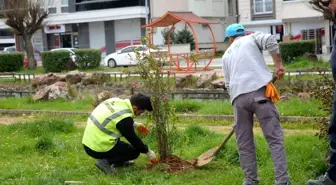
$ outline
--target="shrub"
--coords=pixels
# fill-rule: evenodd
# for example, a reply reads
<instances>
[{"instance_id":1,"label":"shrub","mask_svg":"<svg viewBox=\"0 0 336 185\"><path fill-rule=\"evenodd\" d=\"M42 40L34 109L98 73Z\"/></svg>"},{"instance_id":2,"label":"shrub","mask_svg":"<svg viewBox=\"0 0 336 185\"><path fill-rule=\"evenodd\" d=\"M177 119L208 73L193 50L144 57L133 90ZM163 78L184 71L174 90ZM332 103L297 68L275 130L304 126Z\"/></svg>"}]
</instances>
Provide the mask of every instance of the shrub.
<instances>
[{"instance_id":1,"label":"shrub","mask_svg":"<svg viewBox=\"0 0 336 185\"><path fill-rule=\"evenodd\" d=\"M298 41L284 42L280 43L280 49L281 57L284 62L285 63L289 63L293 61L297 57L303 56L306 53L315 53L315 42L314 40L311 40L307 41Z\"/></svg>"},{"instance_id":2,"label":"shrub","mask_svg":"<svg viewBox=\"0 0 336 185\"><path fill-rule=\"evenodd\" d=\"M17 71L21 68L23 67L24 59L24 53L18 52L17 53L1 54L0 55L0 72L6 72Z\"/></svg>"},{"instance_id":3,"label":"shrub","mask_svg":"<svg viewBox=\"0 0 336 185\"><path fill-rule=\"evenodd\" d=\"M70 59L70 55L69 52L65 51L45 51L47 52L42 52L42 64L45 71L46 72L60 72L66 69L66 66Z\"/></svg>"},{"instance_id":4,"label":"shrub","mask_svg":"<svg viewBox=\"0 0 336 185\"><path fill-rule=\"evenodd\" d=\"M100 66L101 58L101 54L100 50L96 49L80 49L75 51L76 57L76 62L78 66L80 69L95 68Z\"/></svg>"},{"instance_id":5,"label":"shrub","mask_svg":"<svg viewBox=\"0 0 336 185\"><path fill-rule=\"evenodd\" d=\"M178 112L195 112L199 110L200 110L201 106L202 106L201 102L194 100L176 100L174 101L175 111Z\"/></svg>"}]
</instances>

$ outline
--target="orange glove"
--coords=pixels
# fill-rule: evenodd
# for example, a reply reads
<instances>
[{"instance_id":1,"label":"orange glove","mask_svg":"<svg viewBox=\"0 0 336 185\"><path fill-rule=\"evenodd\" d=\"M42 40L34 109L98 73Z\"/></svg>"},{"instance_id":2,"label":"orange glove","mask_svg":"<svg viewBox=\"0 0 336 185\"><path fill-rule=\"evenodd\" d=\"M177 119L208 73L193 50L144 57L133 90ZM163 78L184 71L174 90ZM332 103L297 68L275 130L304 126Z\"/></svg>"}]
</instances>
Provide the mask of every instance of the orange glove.
<instances>
[{"instance_id":1,"label":"orange glove","mask_svg":"<svg viewBox=\"0 0 336 185\"><path fill-rule=\"evenodd\" d=\"M148 128L144 125L141 125L137 127L137 130L141 133L139 134L145 135L149 134L149 132Z\"/></svg>"},{"instance_id":2,"label":"orange glove","mask_svg":"<svg viewBox=\"0 0 336 185\"><path fill-rule=\"evenodd\" d=\"M266 97L271 99L272 102L275 103L280 100L280 97L277 91L277 90L272 82L271 82L267 84L265 94Z\"/></svg>"},{"instance_id":3,"label":"orange glove","mask_svg":"<svg viewBox=\"0 0 336 185\"><path fill-rule=\"evenodd\" d=\"M151 150L149 150L147 154L146 152L146 154L148 158L152 164L155 164L159 162L157 158L155 153Z\"/></svg>"},{"instance_id":4,"label":"orange glove","mask_svg":"<svg viewBox=\"0 0 336 185\"><path fill-rule=\"evenodd\" d=\"M149 134L149 132L148 128L144 125L140 123L134 122L134 128L135 128L141 133L139 134L145 135Z\"/></svg>"}]
</instances>

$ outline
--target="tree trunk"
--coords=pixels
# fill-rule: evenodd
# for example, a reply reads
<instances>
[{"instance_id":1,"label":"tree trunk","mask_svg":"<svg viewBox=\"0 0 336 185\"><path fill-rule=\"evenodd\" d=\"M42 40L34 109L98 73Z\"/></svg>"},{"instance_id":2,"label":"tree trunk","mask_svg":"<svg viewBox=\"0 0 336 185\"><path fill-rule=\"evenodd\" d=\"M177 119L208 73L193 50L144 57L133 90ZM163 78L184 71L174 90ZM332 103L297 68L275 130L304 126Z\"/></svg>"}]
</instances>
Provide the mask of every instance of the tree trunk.
<instances>
[{"instance_id":1,"label":"tree trunk","mask_svg":"<svg viewBox=\"0 0 336 185\"><path fill-rule=\"evenodd\" d=\"M156 132L158 144L158 152L160 156L160 159L163 160L168 157L170 152L169 150L168 135L168 130L167 132L168 126L168 119L165 113L164 112L164 106L160 97L161 96L153 95L152 99L153 101L153 121L156 125Z\"/></svg>"},{"instance_id":2,"label":"tree trunk","mask_svg":"<svg viewBox=\"0 0 336 185\"><path fill-rule=\"evenodd\" d=\"M36 69L34 54L34 51L33 46L31 41L32 35L23 35L24 40L25 44L25 48L27 53L28 61L28 68L31 69Z\"/></svg>"}]
</instances>

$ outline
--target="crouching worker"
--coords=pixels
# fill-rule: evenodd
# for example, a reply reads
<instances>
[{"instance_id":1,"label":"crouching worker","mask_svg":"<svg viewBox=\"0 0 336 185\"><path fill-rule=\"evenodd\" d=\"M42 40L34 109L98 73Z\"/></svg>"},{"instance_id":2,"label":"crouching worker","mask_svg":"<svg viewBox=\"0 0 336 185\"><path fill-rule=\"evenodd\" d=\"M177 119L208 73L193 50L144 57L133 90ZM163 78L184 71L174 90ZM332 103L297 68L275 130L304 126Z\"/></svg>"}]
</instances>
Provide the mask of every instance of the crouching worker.
<instances>
[{"instance_id":1,"label":"crouching worker","mask_svg":"<svg viewBox=\"0 0 336 185\"><path fill-rule=\"evenodd\" d=\"M88 119L87 124L82 141L85 150L88 155L96 159L96 166L102 171L107 174L112 174L116 173L115 167L128 166L133 165L130 161L136 159L141 153L146 154L148 158L152 163L156 163L158 161L154 152L148 148L136 134L134 129L137 129L141 134L146 135L150 131L142 124L134 122L133 117L141 115L145 111L152 111L152 107L150 97L140 93L134 95L129 99L110 98L104 101L97 106L90 115ZM120 140L121 137L125 137L129 144Z\"/></svg>"}]
</instances>

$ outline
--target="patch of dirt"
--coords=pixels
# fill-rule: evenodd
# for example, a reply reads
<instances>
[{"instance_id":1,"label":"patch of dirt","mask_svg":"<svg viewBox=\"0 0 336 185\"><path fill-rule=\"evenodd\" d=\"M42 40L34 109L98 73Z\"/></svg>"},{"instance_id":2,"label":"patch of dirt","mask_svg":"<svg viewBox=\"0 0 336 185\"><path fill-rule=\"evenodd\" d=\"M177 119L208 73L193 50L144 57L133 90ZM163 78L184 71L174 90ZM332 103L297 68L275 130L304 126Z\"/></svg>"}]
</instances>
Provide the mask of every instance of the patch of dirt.
<instances>
[{"instance_id":1,"label":"patch of dirt","mask_svg":"<svg viewBox=\"0 0 336 185\"><path fill-rule=\"evenodd\" d=\"M29 116L16 117L6 116L1 116L0 119L0 124L4 124L7 125L16 123L21 122L27 121L29 118Z\"/></svg>"},{"instance_id":2,"label":"patch of dirt","mask_svg":"<svg viewBox=\"0 0 336 185\"><path fill-rule=\"evenodd\" d=\"M172 155L163 160L161 160L159 164L150 164L146 167L149 169L153 169L155 170L160 169L169 172L167 173L172 173L176 174L177 173L181 173L186 170L192 168L194 168L197 161L195 159L190 161L183 160L177 156L173 155Z\"/></svg>"}]
</instances>

